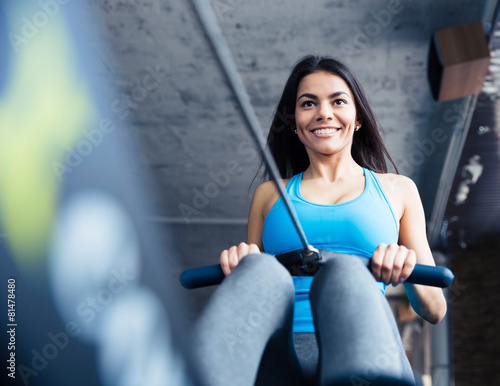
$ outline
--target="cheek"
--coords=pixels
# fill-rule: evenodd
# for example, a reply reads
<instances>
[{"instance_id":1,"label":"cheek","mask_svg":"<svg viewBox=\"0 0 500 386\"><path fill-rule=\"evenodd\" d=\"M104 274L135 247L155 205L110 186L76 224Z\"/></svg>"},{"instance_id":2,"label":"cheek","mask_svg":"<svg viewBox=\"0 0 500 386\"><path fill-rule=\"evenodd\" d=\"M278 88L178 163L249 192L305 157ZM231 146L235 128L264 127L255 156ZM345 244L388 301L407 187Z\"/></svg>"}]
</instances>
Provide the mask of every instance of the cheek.
<instances>
[{"instance_id":1,"label":"cheek","mask_svg":"<svg viewBox=\"0 0 500 386\"><path fill-rule=\"evenodd\" d=\"M299 128L302 127L303 123L302 121L302 117L301 116L296 114L294 119L295 121L295 128Z\"/></svg>"},{"instance_id":2,"label":"cheek","mask_svg":"<svg viewBox=\"0 0 500 386\"><path fill-rule=\"evenodd\" d=\"M344 126L348 127L351 126L355 126L355 123L356 117L351 115L352 114L345 114L337 116L339 120Z\"/></svg>"},{"instance_id":3,"label":"cheek","mask_svg":"<svg viewBox=\"0 0 500 386\"><path fill-rule=\"evenodd\" d=\"M311 118L311 114L309 114L306 112L303 112L299 113L295 113L295 122L298 127L305 125L309 122Z\"/></svg>"},{"instance_id":4,"label":"cheek","mask_svg":"<svg viewBox=\"0 0 500 386\"><path fill-rule=\"evenodd\" d=\"M352 122L355 122L357 118L357 113L355 108L352 108L349 112L349 117Z\"/></svg>"}]
</instances>

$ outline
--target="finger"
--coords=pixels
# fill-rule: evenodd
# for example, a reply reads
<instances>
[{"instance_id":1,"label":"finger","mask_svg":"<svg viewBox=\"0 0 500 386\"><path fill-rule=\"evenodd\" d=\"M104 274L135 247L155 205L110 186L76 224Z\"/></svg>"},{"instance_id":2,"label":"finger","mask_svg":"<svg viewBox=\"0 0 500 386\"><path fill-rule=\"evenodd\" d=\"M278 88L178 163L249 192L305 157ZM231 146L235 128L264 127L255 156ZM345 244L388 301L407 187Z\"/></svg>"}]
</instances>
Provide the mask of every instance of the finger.
<instances>
[{"instance_id":1,"label":"finger","mask_svg":"<svg viewBox=\"0 0 500 386\"><path fill-rule=\"evenodd\" d=\"M238 245L237 250L238 264L241 260L241 259L247 255L248 255L249 251L249 245L243 242L242 242Z\"/></svg>"},{"instance_id":2,"label":"finger","mask_svg":"<svg viewBox=\"0 0 500 386\"><path fill-rule=\"evenodd\" d=\"M408 255L408 250L407 248L403 246L399 246L398 251L397 251L394 259L393 264L391 279L390 278L391 282L395 287L398 283L399 285L400 278L405 262L406 259Z\"/></svg>"},{"instance_id":3,"label":"finger","mask_svg":"<svg viewBox=\"0 0 500 386\"><path fill-rule=\"evenodd\" d=\"M399 282L400 283L404 282L410 276L412 272L415 267L417 260L415 251L411 250L408 250L407 256L401 273L400 275Z\"/></svg>"},{"instance_id":4,"label":"finger","mask_svg":"<svg viewBox=\"0 0 500 386\"><path fill-rule=\"evenodd\" d=\"M229 257L228 250L224 250L221 252L220 259L220 264L223 271L226 276L230 274L231 271L229 267Z\"/></svg>"},{"instance_id":5,"label":"finger","mask_svg":"<svg viewBox=\"0 0 500 386\"><path fill-rule=\"evenodd\" d=\"M237 247L236 246L232 246L229 250L228 252L229 254L229 267L231 273L234 269L235 269L239 262L238 255Z\"/></svg>"},{"instance_id":6,"label":"finger","mask_svg":"<svg viewBox=\"0 0 500 386\"><path fill-rule=\"evenodd\" d=\"M260 251L259 247L255 244L251 244L250 243L249 248L248 254L255 253L260 253Z\"/></svg>"},{"instance_id":7,"label":"finger","mask_svg":"<svg viewBox=\"0 0 500 386\"><path fill-rule=\"evenodd\" d=\"M372 256L371 263L370 268L371 266L371 271L374 277L377 281L380 281L381 273L381 269L387 245L382 243L383 244L379 244Z\"/></svg>"},{"instance_id":8,"label":"finger","mask_svg":"<svg viewBox=\"0 0 500 386\"><path fill-rule=\"evenodd\" d=\"M392 243L386 249L381 269L380 281L386 284L390 284L393 269L393 265L395 257L400 247L396 244Z\"/></svg>"}]
</instances>

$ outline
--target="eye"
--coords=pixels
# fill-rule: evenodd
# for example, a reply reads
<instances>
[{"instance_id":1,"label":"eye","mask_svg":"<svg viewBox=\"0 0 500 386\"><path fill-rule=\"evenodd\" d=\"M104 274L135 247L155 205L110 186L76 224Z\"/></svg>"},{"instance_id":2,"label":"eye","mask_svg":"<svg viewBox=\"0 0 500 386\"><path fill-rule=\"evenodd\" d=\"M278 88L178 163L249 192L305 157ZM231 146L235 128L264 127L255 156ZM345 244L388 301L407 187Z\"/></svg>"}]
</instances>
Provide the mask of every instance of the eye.
<instances>
[{"instance_id":1,"label":"eye","mask_svg":"<svg viewBox=\"0 0 500 386\"><path fill-rule=\"evenodd\" d=\"M343 99L336 99L333 103L333 104L338 105L342 105L347 104L347 101Z\"/></svg>"},{"instance_id":2,"label":"eye","mask_svg":"<svg viewBox=\"0 0 500 386\"><path fill-rule=\"evenodd\" d=\"M309 100L310 101L304 101L301 105L301 107L313 107L315 105L314 102Z\"/></svg>"}]
</instances>

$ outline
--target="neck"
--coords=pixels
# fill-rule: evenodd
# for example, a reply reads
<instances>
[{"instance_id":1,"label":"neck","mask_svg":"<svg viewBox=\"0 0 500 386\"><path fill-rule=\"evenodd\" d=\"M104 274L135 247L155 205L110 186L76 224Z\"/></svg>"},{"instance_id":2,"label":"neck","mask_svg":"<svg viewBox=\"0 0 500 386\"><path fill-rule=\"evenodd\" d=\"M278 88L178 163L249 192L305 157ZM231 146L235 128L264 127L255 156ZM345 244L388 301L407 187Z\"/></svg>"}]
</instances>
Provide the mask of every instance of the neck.
<instances>
[{"instance_id":1,"label":"neck","mask_svg":"<svg viewBox=\"0 0 500 386\"><path fill-rule=\"evenodd\" d=\"M315 155L309 157L311 163L304 173L304 177L307 179L322 179L331 182L341 179L359 175L362 171L361 166L357 164L350 154L340 154L324 156L315 154Z\"/></svg>"}]
</instances>

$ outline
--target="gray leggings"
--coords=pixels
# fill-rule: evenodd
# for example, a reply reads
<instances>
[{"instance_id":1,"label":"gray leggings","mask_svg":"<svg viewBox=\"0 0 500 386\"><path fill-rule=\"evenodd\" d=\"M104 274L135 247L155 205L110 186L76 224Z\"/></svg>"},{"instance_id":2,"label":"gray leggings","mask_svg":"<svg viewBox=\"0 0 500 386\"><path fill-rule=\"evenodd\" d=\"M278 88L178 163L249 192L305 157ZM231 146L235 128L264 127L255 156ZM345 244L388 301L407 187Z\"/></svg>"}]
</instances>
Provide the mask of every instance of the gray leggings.
<instances>
[{"instance_id":1,"label":"gray leggings","mask_svg":"<svg viewBox=\"0 0 500 386\"><path fill-rule=\"evenodd\" d=\"M329 261L317 272L311 288L310 297L318 344L311 334L295 334L295 345L292 329L294 297L293 282L289 273L274 257L264 254L253 254L245 257L231 275L226 278L214 294L197 322L194 332L193 347L207 385L213 386L236 385L304 385L309 384L332 385L415 385L414 378L402 346L396 324L389 306L368 269L358 259L348 256ZM319 359L315 370L318 347Z\"/></svg>"}]
</instances>

